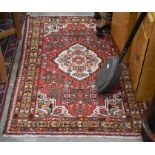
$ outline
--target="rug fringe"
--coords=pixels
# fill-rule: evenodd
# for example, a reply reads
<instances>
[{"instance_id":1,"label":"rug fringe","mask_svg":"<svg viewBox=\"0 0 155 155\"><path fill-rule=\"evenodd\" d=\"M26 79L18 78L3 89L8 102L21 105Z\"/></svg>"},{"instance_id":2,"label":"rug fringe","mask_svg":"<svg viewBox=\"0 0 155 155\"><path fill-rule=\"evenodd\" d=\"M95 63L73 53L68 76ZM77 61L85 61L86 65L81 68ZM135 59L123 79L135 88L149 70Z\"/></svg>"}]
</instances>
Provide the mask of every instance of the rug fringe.
<instances>
[{"instance_id":1,"label":"rug fringe","mask_svg":"<svg viewBox=\"0 0 155 155\"><path fill-rule=\"evenodd\" d=\"M27 137L31 138L35 137L34 138L38 137L36 138L42 138L46 137L50 138L59 137L63 138L64 137L68 137L69 139L69 137L73 138L71 137L77 138L81 138L85 137L90 138L102 138L100 137L104 138L111 139L109 138L118 139L127 139L125 140L130 139L141 140L141 136L135 136L137 137L133 136L128 136L130 137L126 136L103 136L99 135L95 136L97 135L93 135L87 136L89 135L32 135L28 134L20 135L8 135L4 134L3 137L14 137L18 138L23 137L27 138Z\"/></svg>"},{"instance_id":2,"label":"rug fringe","mask_svg":"<svg viewBox=\"0 0 155 155\"><path fill-rule=\"evenodd\" d=\"M70 15L64 14L60 14L62 15L54 14L56 15L52 14L54 15L49 14L39 15L34 15L34 14L30 12L26 14L32 17L49 17L62 16L68 16L79 17L77 16L81 17L79 16L89 17L93 17L93 15L80 15L68 14Z\"/></svg>"}]
</instances>

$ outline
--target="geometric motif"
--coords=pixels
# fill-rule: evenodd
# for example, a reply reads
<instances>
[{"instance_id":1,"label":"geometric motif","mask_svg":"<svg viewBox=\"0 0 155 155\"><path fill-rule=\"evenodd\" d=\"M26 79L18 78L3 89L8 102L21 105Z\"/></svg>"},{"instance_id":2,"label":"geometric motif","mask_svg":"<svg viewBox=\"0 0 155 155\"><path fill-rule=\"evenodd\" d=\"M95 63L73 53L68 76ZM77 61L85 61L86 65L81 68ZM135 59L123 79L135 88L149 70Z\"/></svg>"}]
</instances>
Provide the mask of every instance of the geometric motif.
<instances>
[{"instance_id":1,"label":"geometric motif","mask_svg":"<svg viewBox=\"0 0 155 155\"><path fill-rule=\"evenodd\" d=\"M59 69L60 69L66 73L67 73L71 76L77 79L78 80L82 80L89 76L89 74L93 73L94 72L98 69L98 66L101 61L101 60L93 51L88 49L82 45L78 44L76 44L74 45L63 51L62 51L54 61L58 64Z\"/></svg>"}]
</instances>

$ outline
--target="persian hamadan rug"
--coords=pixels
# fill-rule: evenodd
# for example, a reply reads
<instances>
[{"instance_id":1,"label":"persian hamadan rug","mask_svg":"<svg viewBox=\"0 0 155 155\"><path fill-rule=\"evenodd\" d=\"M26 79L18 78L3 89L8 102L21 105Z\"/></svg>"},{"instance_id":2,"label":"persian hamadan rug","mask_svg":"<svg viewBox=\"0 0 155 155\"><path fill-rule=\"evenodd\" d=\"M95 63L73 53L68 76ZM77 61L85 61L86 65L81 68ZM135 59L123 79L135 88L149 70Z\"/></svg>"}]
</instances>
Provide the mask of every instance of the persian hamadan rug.
<instances>
[{"instance_id":1,"label":"persian hamadan rug","mask_svg":"<svg viewBox=\"0 0 155 155\"><path fill-rule=\"evenodd\" d=\"M101 38L96 38L95 22L92 17L32 17L28 16L25 33L25 39L20 63L19 65L18 74L11 101L5 132L6 135L90 135L113 136L140 136L141 124L141 119L138 106L135 101L130 82L128 70L126 65L122 65L122 74L119 82L114 90L109 94L99 95L96 91L96 77L105 60L109 57L116 55L117 48L115 46L110 35L106 35Z\"/></svg>"}]
</instances>

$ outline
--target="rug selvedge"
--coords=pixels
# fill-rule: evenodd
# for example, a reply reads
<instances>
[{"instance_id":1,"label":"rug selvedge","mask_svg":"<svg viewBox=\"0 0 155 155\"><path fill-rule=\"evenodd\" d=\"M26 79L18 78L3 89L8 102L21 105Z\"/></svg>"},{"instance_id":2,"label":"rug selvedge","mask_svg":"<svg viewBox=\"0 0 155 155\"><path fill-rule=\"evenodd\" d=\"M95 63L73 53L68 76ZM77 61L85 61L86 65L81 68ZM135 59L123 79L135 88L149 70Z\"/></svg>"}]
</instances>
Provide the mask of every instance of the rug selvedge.
<instances>
[{"instance_id":1,"label":"rug selvedge","mask_svg":"<svg viewBox=\"0 0 155 155\"><path fill-rule=\"evenodd\" d=\"M113 55L116 55L115 48L112 41L111 36L106 36L100 39L95 36L95 20L91 17L29 17L27 23L27 31L24 49L18 77L12 98L5 134L21 134L64 135L95 135L140 136L141 120L138 107L135 102L126 65L123 65L122 70L122 74L120 82L114 90L112 94L100 95L96 93L95 80L100 67L103 65L104 60ZM88 61L93 60L98 62L99 68L89 72L84 78L78 78L70 74L74 70L80 74L80 76L89 68L96 66ZM77 52L71 50L70 47L77 47L74 45L80 45L79 47L83 48L86 53L87 59ZM65 54L66 61L57 61L62 53L63 55L65 50ZM67 55L71 52L73 57L71 61ZM78 69L77 64L83 64ZM83 66L85 62L87 67ZM64 66L68 68L63 70Z\"/></svg>"}]
</instances>

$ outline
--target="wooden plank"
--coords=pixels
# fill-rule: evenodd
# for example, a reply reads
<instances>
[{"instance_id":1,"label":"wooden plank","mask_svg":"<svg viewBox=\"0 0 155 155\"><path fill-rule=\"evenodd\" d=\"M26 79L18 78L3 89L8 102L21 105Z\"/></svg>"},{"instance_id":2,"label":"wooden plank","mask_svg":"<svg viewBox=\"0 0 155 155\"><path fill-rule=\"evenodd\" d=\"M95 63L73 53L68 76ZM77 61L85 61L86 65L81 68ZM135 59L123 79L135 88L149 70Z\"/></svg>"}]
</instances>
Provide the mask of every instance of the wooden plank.
<instances>
[{"instance_id":1,"label":"wooden plank","mask_svg":"<svg viewBox=\"0 0 155 155\"><path fill-rule=\"evenodd\" d=\"M117 13L113 13L111 28L111 33L114 40L116 44L119 49L120 53L121 52L131 32L135 24L137 19L138 13L122 12L115 12ZM124 61L128 63L129 59L130 52L130 48L128 52L128 53L125 58Z\"/></svg>"},{"instance_id":2,"label":"wooden plank","mask_svg":"<svg viewBox=\"0 0 155 155\"><path fill-rule=\"evenodd\" d=\"M7 75L4 61L3 56L1 49L1 46L0 49L0 74L2 82L7 82Z\"/></svg>"},{"instance_id":3,"label":"wooden plank","mask_svg":"<svg viewBox=\"0 0 155 155\"><path fill-rule=\"evenodd\" d=\"M138 84L140 79L140 76L142 69L144 59L147 46L148 43L148 39L145 34L143 30L143 28L141 25L134 39L130 50L129 65L130 76L131 80L132 86L135 92L137 91Z\"/></svg>"},{"instance_id":4,"label":"wooden plank","mask_svg":"<svg viewBox=\"0 0 155 155\"><path fill-rule=\"evenodd\" d=\"M144 66L143 64L143 69L140 80L136 97L137 101L146 101L150 102L152 98L154 93L155 93L155 22L153 27L154 27L152 31L152 33L149 44L145 59Z\"/></svg>"},{"instance_id":5,"label":"wooden plank","mask_svg":"<svg viewBox=\"0 0 155 155\"><path fill-rule=\"evenodd\" d=\"M150 38L152 34L151 35L152 31L154 22L154 19L151 13L147 13L147 16L145 17L143 22L142 25L146 34L148 38Z\"/></svg>"},{"instance_id":6,"label":"wooden plank","mask_svg":"<svg viewBox=\"0 0 155 155\"><path fill-rule=\"evenodd\" d=\"M128 36L129 27L130 19L130 15L132 14L128 13L123 13L115 12L117 13L113 13L112 22L111 29L111 33L114 40L120 51L123 49L121 48L123 48Z\"/></svg>"},{"instance_id":7,"label":"wooden plank","mask_svg":"<svg viewBox=\"0 0 155 155\"><path fill-rule=\"evenodd\" d=\"M17 38L21 38L21 28L20 17L20 13L16 13L18 12L14 13L13 12L13 16L14 28L10 28L6 30L0 32L0 39L3 38L4 38L10 35L15 34L17 35Z\"/></svg>"},{"instance_id":8,"label":"wooden plank","mask_svg":"<svg viewBox=\"0 0 155 155\"><path fill-rule=\"evenodd\" d=\"M15 28L11 28L0 32L0 39L4 38L8 36L16 33L16 29Z\"/></svg>"},{"instance_id":9,"label":"wooden plank","mask_svg":"<svg viewBox=\"0 0 155 155\"><path fill-rule=\"evenodd\" d=\"M13 14L14 22L14 26L16 30L16 32L17 38L21 38L21 26L20 17L20 13L16 12L14 13Z\"/></svg>"}]
</instances>

